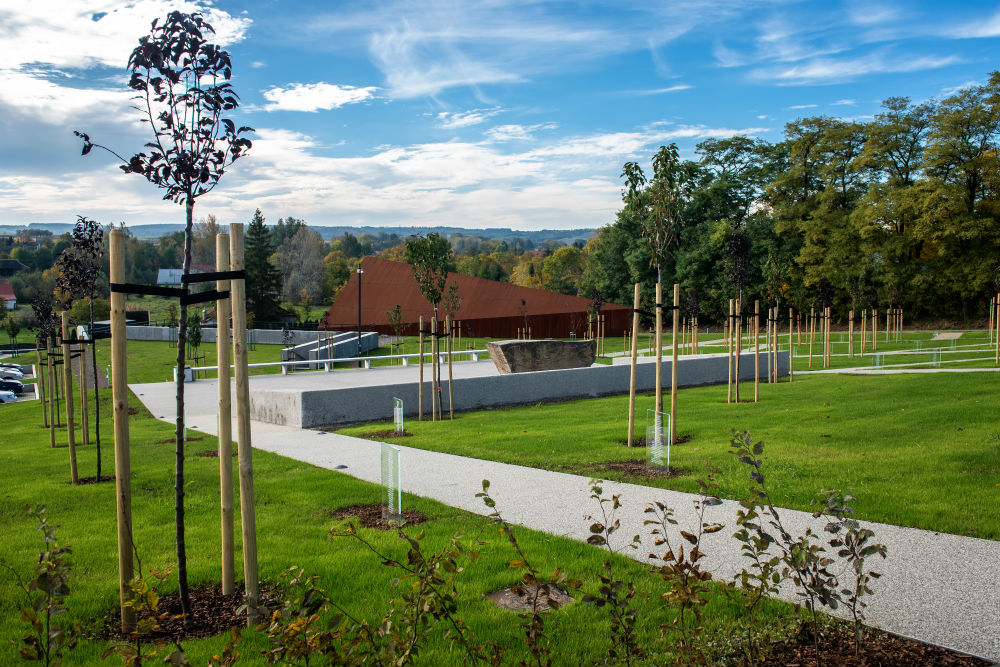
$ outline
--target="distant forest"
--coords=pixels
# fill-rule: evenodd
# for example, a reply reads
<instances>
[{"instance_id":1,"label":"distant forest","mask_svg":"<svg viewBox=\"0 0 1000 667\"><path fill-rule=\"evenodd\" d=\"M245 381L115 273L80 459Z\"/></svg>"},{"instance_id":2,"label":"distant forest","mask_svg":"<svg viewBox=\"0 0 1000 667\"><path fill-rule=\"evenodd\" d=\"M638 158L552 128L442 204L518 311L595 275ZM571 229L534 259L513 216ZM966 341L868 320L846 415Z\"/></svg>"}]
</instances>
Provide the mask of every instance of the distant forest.
<instances>
[{"instance_id":1,"label":"distant forest","mask_svg":"<svg viewBox=\"0 0 1000 667\"><path fill-rule=\"evenodd\" d=\"M804 310L827 301L842 321L850 308L902 306L910 318L966 321L984 316L989 299L1000 287L1000 73L993 72L985 84L968 87L947 98L916 103L904 97L889 97L873 120L820 117L803 118L786 125L784 141L773 143L743 136L703 141L696 146L696 159L681 162L676 194L682 228L663 265L664 283L680 282L687 301L697 302L702 323L721 321L728 309L728 300L741 295L748 307L755 300ZM404 262L404 238L410 233L435 231L449 240L455 253L453 269L459 273L629 305L634 281L641 283L645 306L651 305L656 277L643 227L654 208L624 204L614 220L594 233L584 230L532 232L411 228L356 230L339 227L311 227L306 221L287 216L266 227L258 224L267 261L281 276L277 295L287 308L331 303L363 256L375 254ZM0 237L0 257L15 258L28 267L10 279L21 302L52 293L55 281L52 265L70 239L58 226L48 224L57 234L36 227ZM127 281L152 284L159 268L179 268L184 239L179 227L165 226L171 230L157 238L140 238L127 230ZM193 242L195 268L211 269L218 221L211 215L196 224ZM745 250L745 263L734 254L734 247Z\"/></svg>"}]
</instances>

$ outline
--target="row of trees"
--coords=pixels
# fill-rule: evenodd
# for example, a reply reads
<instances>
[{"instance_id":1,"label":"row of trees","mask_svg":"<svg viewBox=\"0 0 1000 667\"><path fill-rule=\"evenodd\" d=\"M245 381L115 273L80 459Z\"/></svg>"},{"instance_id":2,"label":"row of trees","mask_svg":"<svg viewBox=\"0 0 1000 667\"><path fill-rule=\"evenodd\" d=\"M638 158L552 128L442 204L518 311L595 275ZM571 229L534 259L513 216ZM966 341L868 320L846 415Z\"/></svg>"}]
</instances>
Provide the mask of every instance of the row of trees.
<instances>
[{"instance_id":1,"label":"row of trees","mask_svg":"<svg viewBox=\"0 0 1000 667\"><path fill-rule=\"evenodd\" d=\"M821 282L829 283L831 305L841 313L852 307L904 306L912 317L970 318L984 315L989 296L1000 288L1000 200L1000 73L993 72L986 84L970 87L946 99L915 104L905 97L888 98L874 120L863 122L825 117L803 118L786 125L785 140L776 144L746 137L704 141L697 146L698 160L681 164L684 177L679 199L683 229L664 261L665 282L677 281L699 293L703 312L719 323L740 287L772 303L785 302L804 310L815 304ZM599 290L610 302L629 303L632 282L641 282L647 298L651 295L656 273L649 244L642 238L642 220L631 204L630 167L626 164L624 204L613 224L601 229L587 246L580 291Z\"/></svg>"}]
</instances>

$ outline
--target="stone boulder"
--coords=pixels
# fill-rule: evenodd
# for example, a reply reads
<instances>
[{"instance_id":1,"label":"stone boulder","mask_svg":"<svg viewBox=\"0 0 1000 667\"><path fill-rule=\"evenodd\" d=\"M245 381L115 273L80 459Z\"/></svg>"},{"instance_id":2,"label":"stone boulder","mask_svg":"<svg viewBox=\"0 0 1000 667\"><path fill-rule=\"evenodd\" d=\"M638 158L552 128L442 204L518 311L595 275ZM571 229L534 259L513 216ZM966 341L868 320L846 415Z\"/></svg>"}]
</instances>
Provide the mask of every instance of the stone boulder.
<instances>
[{"instance_id":1,"label":"stone boulder","mask_svg":"<svg viewBox=\"0 0 1000 667\"><path fill-rule=\"evenodd\" d=\"M491 358L501 374L588 367L595 362L597 345L596 340L574 341L531 340L509 340L486 343Z\"/></svg>"}]
</instances>

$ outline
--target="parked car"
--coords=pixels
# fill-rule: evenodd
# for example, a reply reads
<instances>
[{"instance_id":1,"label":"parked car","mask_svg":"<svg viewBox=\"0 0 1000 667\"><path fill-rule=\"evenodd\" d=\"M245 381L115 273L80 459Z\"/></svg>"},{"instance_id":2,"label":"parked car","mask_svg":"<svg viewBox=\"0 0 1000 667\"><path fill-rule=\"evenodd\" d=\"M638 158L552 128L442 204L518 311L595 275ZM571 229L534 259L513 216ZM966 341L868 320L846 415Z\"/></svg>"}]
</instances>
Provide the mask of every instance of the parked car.
<instances>
[{"instance_id":1,"label":"parked car","mask_svg":"<svg viewBox=\"0 0 1000 667\"><path fill-rule=\"evenodd\" d=\"M0 362L0 368L11 368L15 370L19 371L23 373L24 369L20 364L13 363L7 362Z\"/></svg>"},{"instance_id":2,"label":"parked car","mask_svg":"<svg viewBox=\"0 0 1000 667\"><path fill-rule=\"evenodd\" d=\"M16 380L0 379L0 391L10 391L18 395L22 394L24 390L22 382Z\"/></svg>"},{"instance_id":3,"label":"parked car","mask_svg":"<svg viewBox=\"0 0 1000 667\"><path fill-rule=\"evenodd\" d=\"M17 398L13 391L0 391L0 403L9 403L16 402Z\"/></svg>"},{"instance_id":4,"label":"parked car","mask_svg":"<svg viewBox=\"0 0 1000 667\"><path fill-rule=\"evenodd\" d=\"M0 367L0 378L4 379L8 379L23 380L23 372L13 368L7 367Z\"/></svg>"}]
</instances>

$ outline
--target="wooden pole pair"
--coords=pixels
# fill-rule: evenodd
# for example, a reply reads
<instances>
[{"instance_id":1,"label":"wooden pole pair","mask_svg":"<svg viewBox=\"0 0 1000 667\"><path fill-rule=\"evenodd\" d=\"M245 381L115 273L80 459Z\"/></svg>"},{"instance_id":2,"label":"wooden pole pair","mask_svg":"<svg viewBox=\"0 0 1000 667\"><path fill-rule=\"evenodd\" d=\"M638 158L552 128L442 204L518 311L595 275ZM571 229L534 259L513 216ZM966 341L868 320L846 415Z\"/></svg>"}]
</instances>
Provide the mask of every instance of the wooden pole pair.
<instances>
[{"instance_id":1,"label":"wooden pole pair","mask_svg":"<svg viewBox=\"0 0 1000 667\"><path fill-rule=\"evenodd\" d=\"M736 310L734 322L735 340L734 381L734 399L736 403L740 403L740 396L739 392L740 382L740 354L742 346L742 308L741 299L738 298L735 303Z\"/></svg>"},{"instance_id":2,"label":"wooden pole pair","mask_svg":"<svg viewBox=\"0 0 1000 667\"><path fill-rule=\"evenodd\" d=\"M813 359L813 347L815 335L815 309L811 307L809 318L810 329L809 336L809 359L808 366L811 370Z\"/></svg>"},{"instance_id":3,"label":"wooden pole pair","mask_svg":"<svg viewBox=\"0 0 1000 667\"><path fill-rule=\"evenodd\" d=\"M755 300L754 307L754 323L753 328L754 332L753 336L754 340L754 403L759 402L759 330L760 304L759 300Z\"/></svg>"},{"instance_id":4,"label":"wooden pole pair","mask_svg":"<svg viewBox=\"0 0 1000 667\"><path fill-rule=\"evenodd\" d=\"M794 312L792 308L789 308L789 330L788 334L789 350L789 381L792 382L794 375L793 365L794 359L793 336L793 324Z\"/></svg>"},{"instance_id":5,"label":"wooden pole pair","mask_svg":"<svg viewBox=\"0 0 1000 667\"><path fill-rule=\"evenodd\" d=\"M852 308L849 312L849 323L848 346L848 358L853 360L854 356L854 311Z\"/></svg>"},{"instance_id":6,"label":"wooden pole pair","mask_svg":"<svg viewBox=\"0 0 1000 667\"><path fill-rule=\"evenodd\" d=\"M58 418L56 405L57 393L58 390L55 375L55 366L52 354L53 350L53 341L51 336L46 336L46 348L47 352L46 356L47 368L48 382L50 390L49 395L49 423L50 447L55 448L56 446L55 432Z\"/></svg>"},{"instance_id":7,"label":"wooden pole pair","mask_svg":"<svg viewBox=\"0 0 1000 667\"><path fill-rule=\"evenodd\" d=\"M65 410L70 462L71 480L74 485L79 483L76 452L73 394L72 352L69 335L69 316L67 311L62 311L61 318L63 377L65 396Z\"/></svg>"},{"instance_id":8,"label":"wooden pole pair","mask_svg":"<svg viewBox=\"0 0 1000 667\"><path fill-rule=\"evenodd\" d=\"M418 332L419 359L418 364L419 368L418 391L418 421L422 421L424 411L423 407L424 385L424 319L422 315L419 317Z\"/></svg>"},{"instance_id":9,"label":"wooden pole pair","mask_svg":"<svg viewBox=\"0 0 1000 667\"><path fill-rule=\"evenodd\" d=\"M727 324L733 322L735 301L734 299L729 299L729 313L726 328L725 338L727 343L728 355L728 376L727 403L732 403L733 399L733 345L732 338L727 334L730 328Z\"/></svg>"},{"instance_id":10,"label":"wooden pole pair","mask_svg":"<svg viewBox=\"0 0 1000 667\"><path fill-rule=\"evenodd\" d=\"M39 393L39 402L42 408L43 422L43 428L49 428L48 417L48 409L46 385L46 373L43 371L41 349L41 340L36 338L35 350L36 354L35 374L38 385Z\"/></svg>"}]
</instances>

